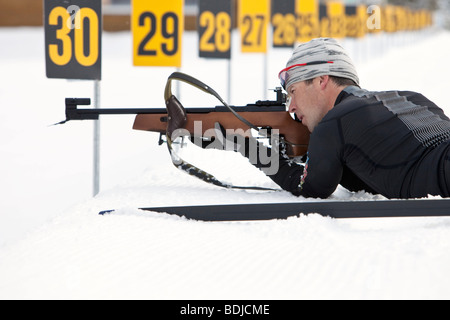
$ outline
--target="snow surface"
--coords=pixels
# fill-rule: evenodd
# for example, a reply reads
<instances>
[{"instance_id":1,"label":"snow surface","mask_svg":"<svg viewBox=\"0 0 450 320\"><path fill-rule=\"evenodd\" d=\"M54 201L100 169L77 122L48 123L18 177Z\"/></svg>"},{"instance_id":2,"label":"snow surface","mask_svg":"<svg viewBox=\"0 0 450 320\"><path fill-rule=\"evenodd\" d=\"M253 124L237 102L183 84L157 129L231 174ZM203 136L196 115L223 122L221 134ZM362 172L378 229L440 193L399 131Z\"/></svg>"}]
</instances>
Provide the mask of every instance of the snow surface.
<instances>
[{"instance_id":1,"label":"snow surface","mask_svg":"<svg viewBox=\"0 0 450 320\"><path fill-rule=\"evenodd\" d=\"M137 207L201 204L283 202L311 201L282 192L254 192L223 189L206 184L174 168L165 146L157 146L157 134L131 130L133 116L104 116L101 121L101 193L92 199L92 121L71 122L61 126L48 126L64 119L64 97L93 97L93 83L89 81L70 81L45 78L44 31L39 28L2 28L0 32L0 138L0 299L354 299L450 299L450 218L331 219L314 214L285 220L250 222L200 222L167 215L140 211ZM447 62L450 51L450 33L433 30L414 34L374 35L358 41L343 40L358 65L362 86L370 90L405 89L420 91L450 113L450 102L448 98L450 66ZM164 107L163 92L165 81L174 68L132 67L131 38L129 33L104 33L103 78L101 85L101 107ZM241 105L274 95L264 91L264 56L260 54L240 54L236 33L234 39L231 98L227 96L227 62L197 58L197 36L192 33L185 33L182 71L207 83L232 104ZM238 184L273 186L270 180L235 153L183 148L182 152L222 179ZM267 88L278 87L277 72L284 67L291 49L270 50L267 56ZM179 96L185 106L213 106L218 102L203 93L182 84ZM363 200L383 198L362 193L353 194L339 188L331 199ZM112 215L99 216L97 211L112 208L121 209Z\"/></svg>"}]
</instances>

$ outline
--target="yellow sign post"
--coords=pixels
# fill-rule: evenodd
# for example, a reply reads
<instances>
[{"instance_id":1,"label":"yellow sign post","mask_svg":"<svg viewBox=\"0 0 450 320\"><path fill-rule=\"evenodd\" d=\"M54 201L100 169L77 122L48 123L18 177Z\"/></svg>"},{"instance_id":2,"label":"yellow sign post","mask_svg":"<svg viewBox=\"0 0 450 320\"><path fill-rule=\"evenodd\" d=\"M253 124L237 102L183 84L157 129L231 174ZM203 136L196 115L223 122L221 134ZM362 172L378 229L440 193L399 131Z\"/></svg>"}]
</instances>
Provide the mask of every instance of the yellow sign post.
<instances>
[{"instance_id":1,"label":"yellow sign post","mask_svg":"<svg viewBox=\"0 0 450 320\"><path fill-rule=\"evenodd\" d=\"M320 33L319 14L319 9L318 5L317 0L296 0L297 28L297 42L307 42L315 38L319 37Z\"/></svg>"},{"instance_id":2,"label":"yellow sign post","mask_svg":"<svg viewBox=\"0 0 450 320\"><path fill-rule=\"evenodd\" d=\"M241 35L241 51L245 53L267 53L267 30L270 17L270 0L240 0L239 3L239 18L238 18Z\"/></svg>"},{"instance_id":3,"label":"yellow sign post","mask_svg":"<svg viewBox=\"0 0 450 320\"><path fill-rule=\"evenodd\" d=\"M167 0L163 1L157 0L132 0L132 22L133 44L133 62L135 66L166 66L181 67L182 45L182 37L184 26L184 19L183 10L184 0Z\"/></svg>"},{"instance_id":4,"label":"yellow sign post","mask_svg":"<svg viewBox=\"0 0 450 320\"><path fill-rule=\"evenodd\" d=\"M338 1L327 2L327 12L330 23L330 30L329 28L330 37L335 38L344 38L346 33L345 16L345 8L342 2Z\"/></svg>"}]
</instances>

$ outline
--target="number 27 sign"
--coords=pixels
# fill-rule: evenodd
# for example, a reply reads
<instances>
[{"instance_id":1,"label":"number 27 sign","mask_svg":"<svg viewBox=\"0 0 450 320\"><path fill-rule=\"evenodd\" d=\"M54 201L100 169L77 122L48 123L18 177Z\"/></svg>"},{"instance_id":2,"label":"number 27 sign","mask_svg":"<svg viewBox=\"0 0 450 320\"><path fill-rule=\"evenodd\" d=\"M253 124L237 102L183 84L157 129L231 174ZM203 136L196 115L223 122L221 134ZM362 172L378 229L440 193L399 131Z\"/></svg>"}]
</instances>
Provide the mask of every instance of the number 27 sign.
<instances>
[{"instance_id":1,"label":"number 27 sign","mask_svg":"<svg viewBox=\"0 0 450 320\"><path fill-rule=\"evenodd\" d=\"M53 78L96 80L101 80L101 41L102 23L101 0L44 0L45 24L46 67L47 77Z\"/></svg>"}]
</instances>

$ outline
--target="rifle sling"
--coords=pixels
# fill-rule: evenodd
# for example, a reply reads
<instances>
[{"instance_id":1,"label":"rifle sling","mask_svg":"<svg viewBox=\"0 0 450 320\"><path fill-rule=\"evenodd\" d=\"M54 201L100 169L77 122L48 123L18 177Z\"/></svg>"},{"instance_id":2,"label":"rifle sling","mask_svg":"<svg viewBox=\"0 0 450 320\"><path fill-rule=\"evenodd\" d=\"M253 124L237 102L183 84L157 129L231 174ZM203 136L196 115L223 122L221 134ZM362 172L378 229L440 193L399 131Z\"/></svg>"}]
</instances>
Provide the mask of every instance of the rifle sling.
<instances>
[{"instance_id":1,"label":"rifle sling","mask_svg":"<svg viewBox=\"0 0 450 320\"><path fill-rule=\"evenodd\" d=\"M221 96L213 89L199 80L192 77L186 74L179 72L173 72L169 77L166 85L164 95L166 103L171 97L173 95L171 91L171 80L177 80L182 81L191 85L207 93L212 95L218 99L221 103L241 121L248 126L258 132L261 130L257 127L237 113L227 102L223 100Z\"/></svg>"},{"instance_id":2,"label":"rifle sling","mask_svg":"<svg viewBox=\"0 0 450 320\"><path fill-rule=\"evenodd\" d=\"M264 187L250 186L237 186L220 181L216 177L209 173L187 162L180 157L178 155L175 151L172 146L172 141L170 137L166 135L168 148L174 166L181 170L206 182L217 186L229 189L241 189L263 191L283 191L280 189L268 188Z\"/></svg>"}]
</instances>

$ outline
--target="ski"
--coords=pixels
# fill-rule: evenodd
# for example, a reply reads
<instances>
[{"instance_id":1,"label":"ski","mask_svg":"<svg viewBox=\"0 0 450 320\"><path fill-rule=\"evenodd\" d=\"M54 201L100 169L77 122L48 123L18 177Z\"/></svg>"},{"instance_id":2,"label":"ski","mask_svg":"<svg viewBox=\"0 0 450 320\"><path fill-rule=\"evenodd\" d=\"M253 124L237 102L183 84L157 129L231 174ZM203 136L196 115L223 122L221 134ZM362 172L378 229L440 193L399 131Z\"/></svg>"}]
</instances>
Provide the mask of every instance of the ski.
<instances>
[{"instance_id":1,"label":"ski","mask_svg":"<svg viewBox=\"0 0 450 320\"><path fill-rule=\"evenodd\" d=\"M420 217L443 216L450 216L450 199L420 199L414 200L381 200L359 201L326 201L279 203L243 204L186 206L140 208L140 210L171 214L195 220L206 221L241 221L262 220L285 219L303 214L306 215L315 213L324 216L341 219L342 218L375 218L398 217ZM106 210L98 213L102 215L114 212L116 210Z\"/></svg>"}]
</instances>

